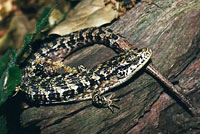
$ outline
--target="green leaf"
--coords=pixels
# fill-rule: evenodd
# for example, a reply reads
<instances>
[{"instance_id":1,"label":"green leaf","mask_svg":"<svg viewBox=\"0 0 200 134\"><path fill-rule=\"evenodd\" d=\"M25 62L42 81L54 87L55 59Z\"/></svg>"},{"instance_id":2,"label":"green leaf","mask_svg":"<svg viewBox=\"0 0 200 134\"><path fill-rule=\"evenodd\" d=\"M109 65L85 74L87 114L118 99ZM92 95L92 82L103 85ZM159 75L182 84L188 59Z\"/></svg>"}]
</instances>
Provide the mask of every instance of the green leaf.
<instances>
[{"instance_id":1,"label":"green leaf","mask_svg":"<svg viewBox=\"0 0 200 134\"><path fill-rule=\"evenodd\" d=\"M8 77L9 75L8 79L7 88L11 90L6 91L8 92L6 93L11 94L12 92L13 91L14 91L17 85L19 85L21 78L21 69L20 71L19 67L15 66L11 67L10 67L8 71ZM10 92L8 91L12 91Z\"/></svg>"},{"instance_id":2,"label":"green leaf","mask_svg":"<svg viewBox=\"0 0 200 134\"><path fill-rule=\"evenodd\" d=\"M9 49L4 56L0 59L0 74L1 76L3 72L6 68L8 64L10 58L10 54L11 52Z\"/></svg>"},{"instance_id":3,"label":"green leaf","mask_svg":"<svg viewBox=\"0 0 200 134\"><path fill-rule=\"evenodd\" d=\"M21 77L21 71L17 66L13 66L9 68L7 73L6 71L2 76L0 82L0 106L5 103L5 102L8 98L11 94L12 95L15 90L16 86L20 83Z\"/></svg>"},{"instance_id":4,"label":"green leaf","mask_svg":"<svg viewBox=\"0 0 200 134\"><path fill-rule=\"evenodd\" d=\"M8 93L7 95L5 91L7 91L4 89L7 89L3 87L6 85L8 78L8 74L6 70L6 73L5 71L1 77L0 82L0 106L1 108L2 104L4 104L8 97Z\"/></svg>"},{"instance_id":5,"label":"green leaf","mask_svg":"<svg viewBox=\"0 0 200 134\"><path fill-rule=\"evenodd\" d=\"M16 59L16 52L14 49L12 52L12 57L9 63L8 62L8 66L6 70L2 75L0 81L0 107L4 102L5 104L5 102L9 96L13 93L16 87L20 82L21 78L21 70L15 65Z\"/></svg>"},{"instance_id":6,"label":"green leaf","mask_svg":"<svg viewBox=\"0 0 200 134\"><path fill-rule=\"evenodd\" d=\"M8 133L6 125L7 125L6 118L4 116L0 116L0 133L3 134L7 134Z\"/></svg>"}]
</instances>

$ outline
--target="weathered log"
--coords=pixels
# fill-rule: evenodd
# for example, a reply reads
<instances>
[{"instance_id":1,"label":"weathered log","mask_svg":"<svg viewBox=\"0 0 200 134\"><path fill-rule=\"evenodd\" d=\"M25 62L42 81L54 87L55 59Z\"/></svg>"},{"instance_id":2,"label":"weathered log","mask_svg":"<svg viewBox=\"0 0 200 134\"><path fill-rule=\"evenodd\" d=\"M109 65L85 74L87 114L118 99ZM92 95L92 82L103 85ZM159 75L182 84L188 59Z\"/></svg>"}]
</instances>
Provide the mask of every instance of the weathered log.
<instances>
[{"instance_id":1,"label":"weathered log","mask_svg":"<svg viewBox=\"0 0 200 134\"><path fill-rule=\"evenodd\" d=\"M27 132L32 131L31 127L40 129L41 134L51 134L49 133L59 134L68 133L73 134L85 133L89 134L100 133L105 134L110 133L114 134L131 133L172 133L196 133L200 131L199 120L199 115L192 116L180 105L164 92L164 87L149 75L145 73L143 69L129 81L116 89L112 90L120 100L119 104L121 110L117 110L113 113L106 109L99 109L93 106L91 101L87 101L76 103L60 105L50 106L31 107L23 111L21 115L21 124ZM153 53L152 61L165 76L171 80L180 81L177 85L181 87L180 91L190 95L186 96L191 99L192 104L197 108L199 114L200 106L198 103L200 95L198 91L200 87L200 20L200 0L173 0L169 1L155 0L154 2L162 7L161 9L153 5L150 6L144 3L139 3L124 16L115 22L110 26L114 31L118 32L128 39L131 43L140 48L147 47L152 49ZM113 51L103 46L94 45L94 46L83 49L73 54L68 58L67 63L72 66L83 64L89 69L115 55Z\"/></svg>"}]
</instances>

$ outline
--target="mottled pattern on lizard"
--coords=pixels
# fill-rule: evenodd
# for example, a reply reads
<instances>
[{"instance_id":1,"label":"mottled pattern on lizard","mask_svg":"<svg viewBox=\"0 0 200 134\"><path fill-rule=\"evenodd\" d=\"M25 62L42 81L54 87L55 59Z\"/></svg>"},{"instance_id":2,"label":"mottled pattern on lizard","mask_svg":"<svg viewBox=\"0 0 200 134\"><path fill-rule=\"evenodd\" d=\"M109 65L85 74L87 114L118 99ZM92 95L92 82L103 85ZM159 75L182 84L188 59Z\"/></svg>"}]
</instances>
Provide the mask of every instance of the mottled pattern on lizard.
<instances>
[{"instance_id":1,"label":"mottled pattern on lizard","mask_svg":"<svg viewBox=\"0 0 200 134\"><path fill-rule=\"evenodd\" d=\"M61 103L65 102L78 101L92 99L95 104L110 108L115 105L112 103L111 96L109 100L100 95L107 91L121 84L129 79L148 62L150 58L152 53L150 49L144 48L143 49L135 48L123 52L109 60L92 68L91 70L87 70L81 69L76 70L64 65L63 60L71 53L81 47L92 44L96 43L100 43L112 48L113 49L118 52L124 50L120 46L120 44L127 43L125 39L117 34L113 33L113 31L109 29L101 27L94 27L81 30L64 36L58 37L53 41L42 44L37 51L32 54L26 62L26 65L22 72L23 72L21 84L16 88L25 92L31 100L41 104ZM62 74L59 70L60 69L66 70Z\"/></svg>"}]
</instances>

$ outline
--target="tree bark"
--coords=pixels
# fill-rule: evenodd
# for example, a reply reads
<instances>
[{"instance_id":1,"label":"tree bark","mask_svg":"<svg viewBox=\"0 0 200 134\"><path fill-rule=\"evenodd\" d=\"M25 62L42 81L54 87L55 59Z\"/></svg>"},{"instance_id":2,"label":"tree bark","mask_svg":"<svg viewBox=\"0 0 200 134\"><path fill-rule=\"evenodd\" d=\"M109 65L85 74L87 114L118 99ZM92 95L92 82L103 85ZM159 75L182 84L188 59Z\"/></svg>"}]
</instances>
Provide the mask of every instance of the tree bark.
<instances>
[{"instance_id":1,"label":"tree bark","mask_svg":"<svg viewBox=\"0 0 200 134\"><path fill-rule=\"evenodd\" d=\"M135 75L132 79L121 86L111 91L115 93L116 97L120 98L120 102L116 103L120 106L120 110L115 109L115 113L111 113L108 109L100 109L93 106L90 100L82 102L69 104L49 106L31 107L23 111L21 115L21 124L25 131L29 132L39 130L41 134L74 134L111 134L118 134L125 133L129 134L166 133L196 133L200 132L199 118L199 114L192 116L180 105L166 93L162 85L155 80L142 69L140 72ZM162 10L154 5L148 5L142 2L138 4L125 15L118 20L111 24L110 28L127 38L131 43L140 48L146 47L151 48L153 52L152 61L157 68L168 78L172 81L175 80L179 82L177 85L182 88L179 90L185 94L190 94L186 97L190 98L191 102L197 109L200 114L200 107L199 100L200 94L198 90L200 87L200 6L200 0L172 0L168 1L156 0L153 2L162 7ZM89 69L98 64L116 55L111 49L98 45L94 46L82 49L71 55L68 59L67 63L72 66L83 64Z\"/></svg>"}]
</instances>

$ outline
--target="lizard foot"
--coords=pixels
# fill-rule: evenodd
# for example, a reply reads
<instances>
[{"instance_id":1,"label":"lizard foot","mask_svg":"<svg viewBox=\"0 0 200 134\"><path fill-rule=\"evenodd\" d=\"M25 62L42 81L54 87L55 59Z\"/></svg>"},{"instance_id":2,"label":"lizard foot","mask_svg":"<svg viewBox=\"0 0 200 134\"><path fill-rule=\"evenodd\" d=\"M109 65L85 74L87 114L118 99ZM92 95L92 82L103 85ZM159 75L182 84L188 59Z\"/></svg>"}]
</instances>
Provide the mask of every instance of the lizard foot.
<instances>
[{"instance_id":1,"label":"lizard foot","mask_svg":"<svg viewBox=\"0 0 200 134\"><path fill-rule=\"evenodd\" d=\"M116 109L120 109L121 108L112 102L115 102L120 100L117 98L113 98L116 96L113 94L111 94L106 97L105 96L101 96L101 95L97 93L97 94L94 95L92 99L93 103L96 107L104 108L108 108L108 109L112 111L110 112L114 112L113 107L118 108Z\"/></svg>"}]
</instances>

